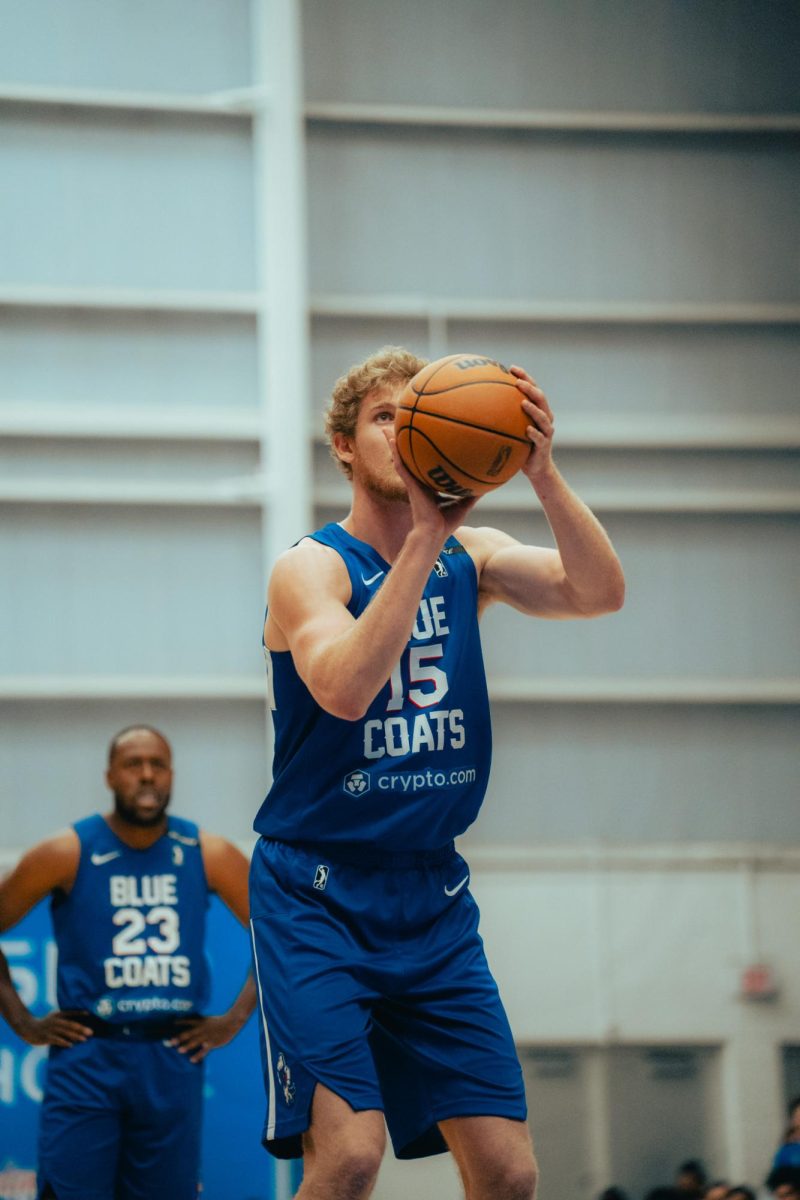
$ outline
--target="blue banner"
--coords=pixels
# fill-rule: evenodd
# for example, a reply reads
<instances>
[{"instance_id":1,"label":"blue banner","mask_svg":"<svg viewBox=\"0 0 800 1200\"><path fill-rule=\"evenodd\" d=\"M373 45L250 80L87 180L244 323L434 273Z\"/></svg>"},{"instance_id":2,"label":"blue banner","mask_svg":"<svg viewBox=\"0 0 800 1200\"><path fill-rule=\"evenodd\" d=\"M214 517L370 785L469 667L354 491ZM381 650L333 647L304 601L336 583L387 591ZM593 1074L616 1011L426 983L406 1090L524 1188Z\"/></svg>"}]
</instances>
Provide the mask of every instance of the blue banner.
<instances>
[{"instance_id":1,"label":"blue banner","mask_svg":"<svg viewBox=\"0 0 800 1200\"><path fill-rule=\"evenodd\" d=\"M276 1200L293 1191L298 1179L298 1167L285 1170L276 1189L276 1165L259 1143L265 1107L255 1014L232 1043L207 1057L202 1166L203 1200ZM37 1124L45 1073L47 1047L32 1047L22 1042L0 1020L0 1200L35 1200ZM0 940L10 965L14 981L26 1005L39 1017L56 1007L55 990L56 952L51 930L48 904L42 903ZM213 982L211 1013L224 1011L236 996L250 964L249 936L218 899L212 898L208 926L208 946Z\"/></svg>"}]
</instances>

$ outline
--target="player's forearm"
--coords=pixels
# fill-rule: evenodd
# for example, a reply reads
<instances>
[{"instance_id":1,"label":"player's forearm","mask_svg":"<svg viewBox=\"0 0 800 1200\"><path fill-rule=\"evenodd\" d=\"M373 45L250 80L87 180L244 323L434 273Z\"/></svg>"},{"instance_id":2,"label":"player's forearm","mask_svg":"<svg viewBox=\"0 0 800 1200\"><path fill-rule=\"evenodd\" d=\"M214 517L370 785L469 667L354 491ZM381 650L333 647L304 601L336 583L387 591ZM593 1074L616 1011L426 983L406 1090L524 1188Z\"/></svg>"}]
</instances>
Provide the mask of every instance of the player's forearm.
<instances>
[{"instance_id":1,"label":"player's forearm","mask_svg":"<svg viewBox=\"0 0 800 1200\"><path fill-rule=\"evenodd\" d=\"M240 992L228 1011L229 1018L239 1027L243 1026L255 1009L257 998L257 989L252 970L248 975Z\"/></svg>"},{"instance_id":2,"label":"player's forearm","mask_svg":"<svg viewBox=\"0 0 800 1200\"><path fill-rule=\"evenodd\" d=\"M411 635L424 589L443 542L427 532L412 530L387 576L373 599L347 632L320 651L308 682L315 699L330 713L347 720L358 720L386 682L399 661Z\"/></svg>"},{"instance_id":3,"label":"player's forearm","mask_svg":"<svg viewBox=\"0 0 800 1200\"><path fill-rule=\"evenodd\" d=\"M32 1015L23 1003L12 981L7 961L4 955L0 950L0 1014L15 1033L20 1034L32 1019Z\"/></svg>"},{"instance_id":4,"label":"player's forearm","mask_svg":"<svg viewBox=\"0 0 800 1200\"><path fill-rule=\"evenodd\" d=\"M601 524L588 507L567 484L553 464L550 470L532 480L556 542L570 593L578 609L586 615L597 615L618 610L624 601L625 583L621 564L608 536Z\"/></svg>"}]
</instances>

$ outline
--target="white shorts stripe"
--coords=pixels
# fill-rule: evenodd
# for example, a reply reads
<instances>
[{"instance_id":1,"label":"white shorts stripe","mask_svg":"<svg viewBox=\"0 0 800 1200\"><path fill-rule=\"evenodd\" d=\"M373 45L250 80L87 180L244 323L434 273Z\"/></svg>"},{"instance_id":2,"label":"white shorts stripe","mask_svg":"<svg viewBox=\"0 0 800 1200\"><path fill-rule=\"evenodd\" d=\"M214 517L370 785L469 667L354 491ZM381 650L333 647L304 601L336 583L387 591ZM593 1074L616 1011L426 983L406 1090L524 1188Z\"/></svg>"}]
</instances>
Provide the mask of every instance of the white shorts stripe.
<instances>
[{"instance_id":1,"label":"white shorts stripe","mask_svg":"<svg viewBox=\"0 0 800 1200\"><path fill-rule=\"evenodd\" d=\"M262 988L260 978L254 926L251 918L250 923L257 986L259 997L259 1005L265 1042L268 1077L268 1104L266 1134L267 1140L272 1140L275 1134L276 1110L275 1083L272 1062L271 1045L268 1025L264 1008Z\"/></svg>"}]
</instances>

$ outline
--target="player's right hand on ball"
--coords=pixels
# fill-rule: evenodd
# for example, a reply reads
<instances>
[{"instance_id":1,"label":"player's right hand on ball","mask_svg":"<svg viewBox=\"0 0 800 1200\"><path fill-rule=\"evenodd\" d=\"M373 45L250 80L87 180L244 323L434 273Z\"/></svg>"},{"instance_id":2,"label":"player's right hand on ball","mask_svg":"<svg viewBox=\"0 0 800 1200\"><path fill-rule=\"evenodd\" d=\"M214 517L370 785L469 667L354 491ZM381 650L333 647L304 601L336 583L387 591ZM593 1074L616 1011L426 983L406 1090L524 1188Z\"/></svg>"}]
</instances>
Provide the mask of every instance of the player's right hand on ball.
<instances>
[{"instance_id":1,"label":"player's right hand on ball","mask_svg":"<svg viewBox=\"0 0 800 1200\"><path fill-rule=\"evenodd\" d=\"M62 1047L68 1047L85 1041L93 1035L92 1030L82 1024L73 1016L56 1010L41 1018L36 1018L31 1015L14 1031L29 1045L52 1045Z\"/></svg>"},{"instance_id":2,"label":"player's right hand on ball","mask_svg":"<svg viewBox=\"0 0 800 1200\"><path fill-rule=\"evenodd\" d=\"M459 499L443 497L419 482L406 468L398 452L394 433L388 430L383 431L392 452L395 468L406 487L414 517L415 525L427 523L426 518L435 518L441 525L442 542L464 522L465 518L477 502L478 497Z\"/></svg>"}]
</instances>

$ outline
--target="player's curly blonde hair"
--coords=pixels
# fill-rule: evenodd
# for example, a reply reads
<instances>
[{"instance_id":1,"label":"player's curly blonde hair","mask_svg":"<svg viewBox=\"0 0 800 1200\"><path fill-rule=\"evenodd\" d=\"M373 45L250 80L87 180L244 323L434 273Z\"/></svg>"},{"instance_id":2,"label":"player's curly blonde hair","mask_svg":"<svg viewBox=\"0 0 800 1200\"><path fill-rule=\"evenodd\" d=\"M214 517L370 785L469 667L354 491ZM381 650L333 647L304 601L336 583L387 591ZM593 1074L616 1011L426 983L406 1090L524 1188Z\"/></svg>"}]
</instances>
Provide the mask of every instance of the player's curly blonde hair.
<instances>
[{"instance_id":1,"label":"player's curly blonde hair","mask_svg":"<svg viewBox=\"0 0 800 1200\"><path fill-rule=\"evenodd\" d=\"M325 416L325 434L333 459L348 478L352 478L352 468L350 464L341 460L334 449L333 434L340 433L348 437L354 437L361 401L375 389L388 385L404 384L426 365L428 361L418 357L403 347L387 345L383 347L362 362L355 365L336 381Z\"/></svg>"}]
</instances>

